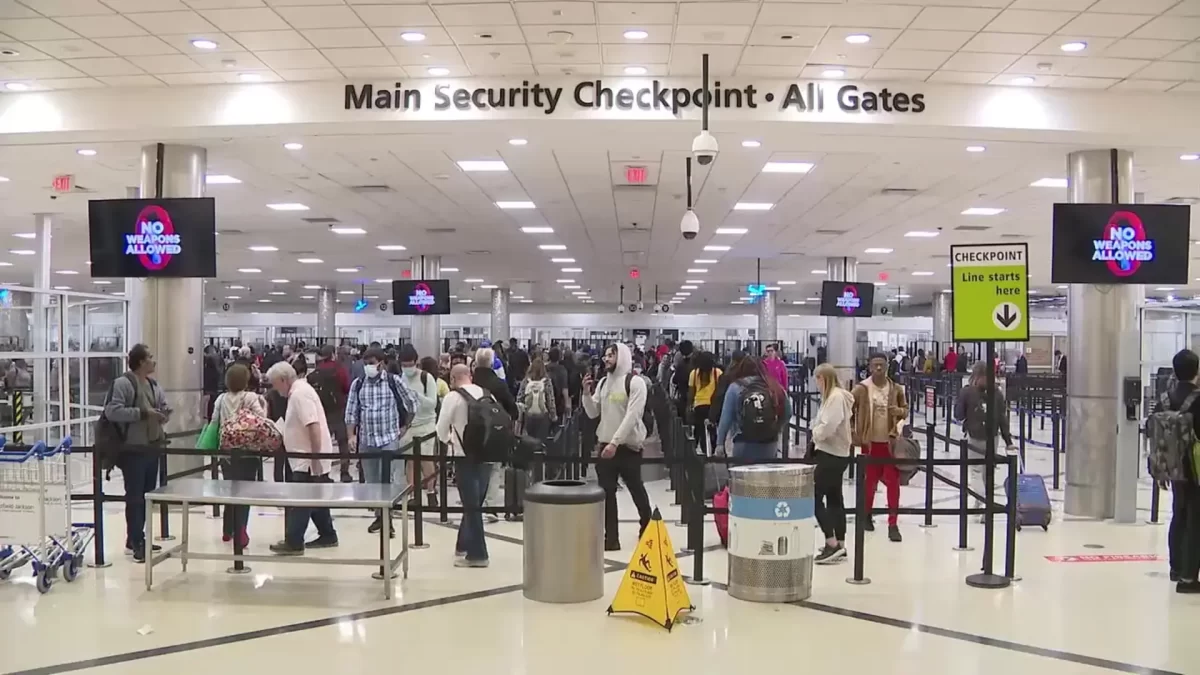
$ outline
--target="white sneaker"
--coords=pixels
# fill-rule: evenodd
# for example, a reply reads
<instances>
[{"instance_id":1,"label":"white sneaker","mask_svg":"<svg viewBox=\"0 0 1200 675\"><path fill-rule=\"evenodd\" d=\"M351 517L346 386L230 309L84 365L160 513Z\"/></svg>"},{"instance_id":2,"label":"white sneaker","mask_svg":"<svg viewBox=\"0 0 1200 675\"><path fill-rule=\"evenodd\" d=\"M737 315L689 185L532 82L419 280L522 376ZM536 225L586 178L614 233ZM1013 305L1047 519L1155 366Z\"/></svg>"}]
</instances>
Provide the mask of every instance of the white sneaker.
<instances>
[{"instance_id":1,"label":"white sneaker","mask_svg":"<svg viewBox=\"0 0 1200 675\"><path fill-rule=\"evenodd\" d=\"M466 568L485 568L489 566L489 559L479 560L469 560L464 556L464 557L456 559L454 563L455 567Z\"/></svg>"},{"instance_id":2,"label":"white sneaker","mask_svg":"<svg viewBox=\"0 0 1200 675\"><path fill-rule=\"evenodd\" d=\"M493 524L499 522L499 516L493 513L487 513L484 518L486 523Z\"/></svg>"}]
</instances>

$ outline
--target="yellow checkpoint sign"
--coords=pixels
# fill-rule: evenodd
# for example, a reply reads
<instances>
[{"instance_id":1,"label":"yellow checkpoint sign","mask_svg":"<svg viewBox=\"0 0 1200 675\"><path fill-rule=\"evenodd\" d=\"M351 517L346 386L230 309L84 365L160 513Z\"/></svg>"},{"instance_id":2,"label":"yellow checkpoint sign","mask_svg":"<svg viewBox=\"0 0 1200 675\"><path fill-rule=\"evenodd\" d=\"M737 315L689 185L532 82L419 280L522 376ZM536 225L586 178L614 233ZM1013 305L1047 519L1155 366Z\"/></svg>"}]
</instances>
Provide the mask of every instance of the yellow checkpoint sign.
<instances>
[{"instance_id":1,"label":"yellow checkpoint sign","mask_svg":"<svg viewBox=\"0 0 1200 675\"><path fill-rule=\"evenodd\" d=\"M656 508L651 521L646 528L625 571L621 584L607 611L610 615L614 613L633 613L641 615L670 630L673 626L679 612L694 609L681 575L667 528Z\"/></svg>"},{"instance_id":2,"label":"yellow checkpoint sign","mask_svg":"<svg viewBox=\"0 0 1200 675\"><path fill-rule=\"evenodd\" d=\"M1028 244L1010 244L956 245L951 247L953 307L953 338L954 342L1001 341L1029 341L1028 268Z\"/></svg>"}]
</instances>

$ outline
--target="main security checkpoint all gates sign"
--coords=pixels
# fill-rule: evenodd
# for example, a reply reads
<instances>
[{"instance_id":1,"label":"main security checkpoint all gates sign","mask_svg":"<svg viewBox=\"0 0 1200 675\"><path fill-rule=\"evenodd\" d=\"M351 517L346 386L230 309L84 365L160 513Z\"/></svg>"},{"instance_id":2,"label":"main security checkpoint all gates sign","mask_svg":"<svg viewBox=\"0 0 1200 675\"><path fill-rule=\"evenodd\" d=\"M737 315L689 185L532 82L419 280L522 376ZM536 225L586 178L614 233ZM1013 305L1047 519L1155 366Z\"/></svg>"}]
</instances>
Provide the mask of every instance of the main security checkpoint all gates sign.
<instances>
[{"instance_id":1,"label":"main security checkpoint all gates sign","mask_svg":"<svg viewBox=\"0 0 1200 675\"><path fill-rule=\"evenodd\" d=\"M1029 341L1028 272L1028 245L1022 244L951 245L953 307L953 338L955 342L1010 341Z\"/></svg>"}]
</instances>

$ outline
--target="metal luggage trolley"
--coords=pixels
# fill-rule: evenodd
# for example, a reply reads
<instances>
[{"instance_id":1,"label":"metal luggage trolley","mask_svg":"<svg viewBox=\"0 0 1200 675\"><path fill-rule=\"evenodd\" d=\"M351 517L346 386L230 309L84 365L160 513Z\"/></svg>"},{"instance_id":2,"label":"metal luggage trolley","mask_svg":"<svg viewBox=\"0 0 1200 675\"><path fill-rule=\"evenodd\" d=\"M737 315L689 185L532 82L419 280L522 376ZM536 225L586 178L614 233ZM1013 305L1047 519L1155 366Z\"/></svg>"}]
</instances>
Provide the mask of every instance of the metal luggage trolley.
<instances>
[{"instance_id":1,"label":"metal luggage trolley","mask_svg":"<svg viewBox=\"0 0 1200 675\"><path fill-rule=\"evenodd\" d=\"M47 593L61 568L65 581L74 581L82 564L84 552L94 537L94 530L89 526L76 527L71 523L70 492L90 481L90 463L73 462L70 451L71 440L68 436L51 451L42 440L26 450L14 451L4 447L4 439L0 437L0 581L8 579L13 572L30 562L37 589L42 593Z\"/></svg>"}]
</instances>

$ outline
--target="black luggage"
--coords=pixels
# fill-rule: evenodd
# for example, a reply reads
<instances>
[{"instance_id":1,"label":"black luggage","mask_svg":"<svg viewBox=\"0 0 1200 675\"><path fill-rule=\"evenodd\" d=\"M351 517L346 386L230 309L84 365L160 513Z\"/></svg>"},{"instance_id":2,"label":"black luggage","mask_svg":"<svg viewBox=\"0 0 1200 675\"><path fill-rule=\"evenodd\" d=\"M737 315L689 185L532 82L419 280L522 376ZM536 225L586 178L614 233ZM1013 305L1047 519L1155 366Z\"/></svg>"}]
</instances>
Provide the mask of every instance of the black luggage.
<instances>
[{"instance_id":1,"label":"black luggage","mask_svg":"<svg viewBox=\"0 0 1200 675\"><path fill-rule=\"evenodd\" d=\"M505 521L519 522L523 520L524 501L525 493L529 480L528 471L509 466L504 469L504 487Z\"/></svg>"}]
</instances>

